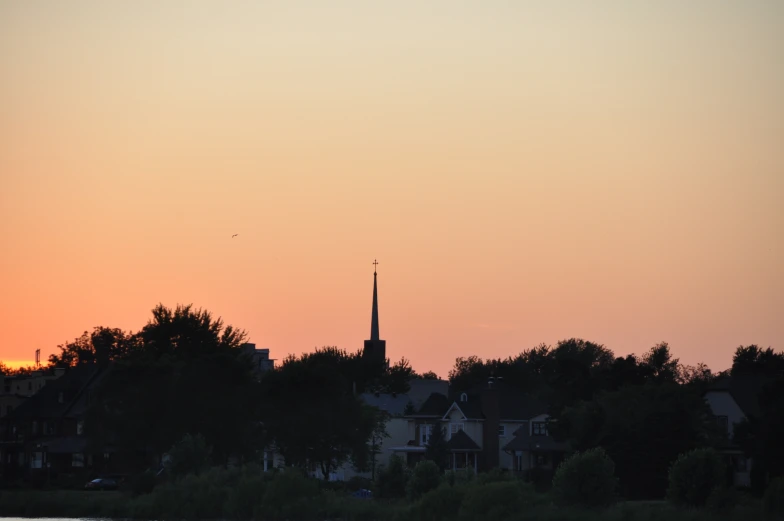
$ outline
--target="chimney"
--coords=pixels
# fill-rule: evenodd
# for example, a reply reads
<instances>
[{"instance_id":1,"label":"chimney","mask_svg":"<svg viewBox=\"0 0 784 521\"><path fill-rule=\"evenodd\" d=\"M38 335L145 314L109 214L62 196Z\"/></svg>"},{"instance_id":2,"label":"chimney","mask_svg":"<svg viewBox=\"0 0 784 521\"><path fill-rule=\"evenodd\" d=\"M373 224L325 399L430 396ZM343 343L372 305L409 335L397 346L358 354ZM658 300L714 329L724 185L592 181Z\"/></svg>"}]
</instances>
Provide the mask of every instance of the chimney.
<instances>
[{"instance_id":1,"label":"chimney","mask_svg":"<svg viewBox=\"0 0 784 521\"><path fill-rule=\"evenodd\" d=\"M484 417L483 428L483 442L482 449L483 469L488 470L498 467L499 463L499 438L498 433L500 425L500 415L499 390L494 379L492 375L488 381L488 387L481 392L481 406Z\"/></svg>"}]
</instances>

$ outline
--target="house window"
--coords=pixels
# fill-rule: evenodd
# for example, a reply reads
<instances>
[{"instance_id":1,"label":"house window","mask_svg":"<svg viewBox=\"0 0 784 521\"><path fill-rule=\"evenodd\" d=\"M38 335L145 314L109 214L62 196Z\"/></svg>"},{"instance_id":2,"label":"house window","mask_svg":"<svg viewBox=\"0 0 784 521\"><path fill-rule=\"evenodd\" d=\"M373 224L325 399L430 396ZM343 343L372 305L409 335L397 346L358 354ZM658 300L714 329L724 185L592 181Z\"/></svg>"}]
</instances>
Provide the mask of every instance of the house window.
<instances>
[{"instance_id":1,"label":"house window","mask_svg":"<svg viewBox=\"0 0 784 521\"><path fill-rule=\"evenodd\" d=\"M498 432L499 437L503 437L506 435L505 432L505 425L499 425Z\"/></svg>"},{"instance_id":2,"label":"house window","mask_svg":"<svg viewBox=\"0 0 784 521\"><path fill-rule=\"evenodd\" d=\"M723 434L729 434L729 425L728 416L722 415L716 417L716 421L718 426L720 430Z\"/></svg>"},{"instance_id":3,"label":"house window","mask_svg":"<svg viewBox=\"0 0 784 521\"><path fill-rule=\"evenodd\" d=\"M433 425L427 424L421 424L420 427L420 445L426 445L431 437L432 433Z\"/></svg>"},{"instance_id":4,"label":"house window","mask_svg":"<svg viewBox=\"0 0 784 521\"><path fill-rule=\"evenodd\" d=\"M43 452L33 452L31 455L30 464L30 468L38 469L43 468Z\"/></svg>"},{"instance_id":5,"label":"house window","mask_svg":"<svg viewBox=\"0 0 784 521\"><path fill-rule=\"evenodd\" d=\"M33 382L28 382L28 391L32 391L33 390L32 383Z\"/></svg>"},{"instance_id":6,"label":"house window","mask_svg":"<svg viewBox=\"0 0 784 521\"><path fill-rule=\"evenodd\" d=\"M58 402L62 404L63 402L64 404L64 394L61 390L58 395Z\"/></svg>"},{"instance_id":7,"label":"house window","mask_svg":"<svg viewBox=\"0 0 784 521\"><path fill-rule=\"evenodd\" d=\"M45 421L43 425L43 434L46 435L53 435L54 433L54 422L49 421Z\"/></svg>"},{"instance_id":8,"label":"house window","mask_svg":"<svg viewBox=\"0 0 784 521\"><path fill-rule=\"evenodd\" d=\"M464 431L464 424L462 423L451 423L450 426L450 433L453 435L460 431Z\"/></svg>"},{"instance_id":9,"label":"house window","mask_svg":"<svg viewBox=\"0 0 784 521\"><path fill-rule=\"evenodd\" d=\"M733 467L736 472L747 472L747 459L743 455L739 456L733 456Z\"/></svg>"},{"instance_id":10,"label":"house window","mask_svg":"<svg viewBox=\"0 0 784 521\"><path fill-rule=\"evenodd\" d=\"M466 393L462 393L460 399L461 402L467 402L467 400L468 398Z\"/></svg>"},{"instance_id":11,"label":"house window","mask_svg":"<svg viewBox=\"0 0 784 521\"><path fill-rule=\"evenodd\" d=\"M32 433L33 435L37 435L38 433L38 423L37 421L33 421L32 424Z\"/></svg>"},{"instance_id":12,"label":"house window","mask_svg":"<svg viewBox=\"0 0 784 521\"><path fill-rule=\"evenodd\" d=\"M84 422L80 420L78 422L77 420L76 430L76 434L78 435L82 435L83 433Z\"/></svg>"},{"instance_id":13,"label":"house window","mask_svg":"<svg viewBox=\"0 0 784 521\"><path fill-rule=\"evenodd\" d=\"M546 422L532 422L532 436L548 436L547 424Z\"/></svg>"},{"instance_id":14,"label":"house window","mask_svg":"<svg viewBox=\"0 0 784 521\"><path fill-rule=\"evenodd\" d=\"M84 454L82 453L75 453L73 454L72 455L72 467L84 467L85 465Z\"/></svg>"}]
</instances>

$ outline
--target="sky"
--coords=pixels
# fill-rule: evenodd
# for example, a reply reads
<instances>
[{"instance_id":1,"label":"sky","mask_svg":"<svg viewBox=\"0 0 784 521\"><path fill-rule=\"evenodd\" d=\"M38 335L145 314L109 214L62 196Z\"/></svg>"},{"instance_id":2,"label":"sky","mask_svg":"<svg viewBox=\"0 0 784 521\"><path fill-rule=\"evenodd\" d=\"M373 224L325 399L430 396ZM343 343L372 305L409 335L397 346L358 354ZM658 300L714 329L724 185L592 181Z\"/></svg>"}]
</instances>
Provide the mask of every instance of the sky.
<instances>
[{"instance_id":1,"label":"sky","mask_svg":"<svg viewBox=\"0 0 784 521\"><path fill-rule=\"evenodd\" d=\"M605 1L422 0L110 1L7 0L0 5L0 359L12 364L31 361L37 348L45 359L61 344L98 325L137 331L149 320L154 305L194 304L249 332L250 340L280 359L331 344L355 352L369 336L374 259L378 259L380 330L392 362L405 356L417 371L434 370L444 378L458 356L508 357L539 344L577 337L604 344L618 355L639 354L665 340L682 363L706 362L714 371L728 368L735 348L752 343L781 350L784 337L784 3L777 0Z\"/></svg>"}]
</instances>

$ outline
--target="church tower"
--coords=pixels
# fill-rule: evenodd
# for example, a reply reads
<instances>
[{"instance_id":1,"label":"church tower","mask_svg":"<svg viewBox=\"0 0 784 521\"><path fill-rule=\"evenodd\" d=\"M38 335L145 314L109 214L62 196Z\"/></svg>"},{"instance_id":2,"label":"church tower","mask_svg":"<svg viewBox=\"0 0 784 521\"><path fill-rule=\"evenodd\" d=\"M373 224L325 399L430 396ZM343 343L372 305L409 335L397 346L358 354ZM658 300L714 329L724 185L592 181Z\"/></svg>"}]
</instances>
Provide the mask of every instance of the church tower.
<instances>
[{"instance_id":1,"label":"church tower","mask_svg":"<svg viewBox=\"0 0 784 521\"><path fill-rule=\"evenodd\" d=\"M376 362L386 364L386 357L385 340L381 340L379 334L378 300L377 289L377 276L376 267L378 262L374 260L374 273L373 296L372 306L371 329L370 339L364 342L363 356Z\"/></svg>"}]
</instances>

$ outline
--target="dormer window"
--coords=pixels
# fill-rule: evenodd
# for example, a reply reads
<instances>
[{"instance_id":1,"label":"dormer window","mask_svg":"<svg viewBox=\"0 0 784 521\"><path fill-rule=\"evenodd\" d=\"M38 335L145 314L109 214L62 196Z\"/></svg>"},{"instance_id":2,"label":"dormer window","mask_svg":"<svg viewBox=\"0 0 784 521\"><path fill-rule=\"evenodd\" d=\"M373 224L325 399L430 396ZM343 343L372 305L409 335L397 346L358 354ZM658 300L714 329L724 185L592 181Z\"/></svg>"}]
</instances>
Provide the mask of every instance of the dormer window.
<instances>
[{"instance_id":1,"label":"dormer window","mask_svg":"<svg viewBox=\"0 0 784 521\"><path fill-rule=\"evenodd\" d=\"M62 404L63 402L64 404L64 394L61 390L58 395L58 402Z\"/></svg>"},{"instance_id":2,"label":"dormer window","mask_svg":"<svg viewBox=\"0 0 784 521\"><path fill-rule=\"evenodd\" d=\"M547 422L532 422L532 436L548 436Z\"/></svg>"},{"instance_id":3,"label":"dormer window","mask_svg":"<svg viewBox=\"0 0 784 521\"><path fill-rule=\"evenodd\" d=\"M466 393L462 393L460 396L460 401L463 402L467 402L468 398Z\"/></svg>"}]
</instances>

